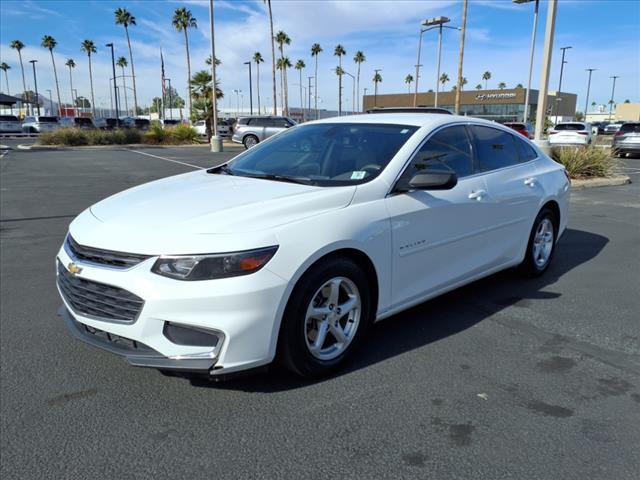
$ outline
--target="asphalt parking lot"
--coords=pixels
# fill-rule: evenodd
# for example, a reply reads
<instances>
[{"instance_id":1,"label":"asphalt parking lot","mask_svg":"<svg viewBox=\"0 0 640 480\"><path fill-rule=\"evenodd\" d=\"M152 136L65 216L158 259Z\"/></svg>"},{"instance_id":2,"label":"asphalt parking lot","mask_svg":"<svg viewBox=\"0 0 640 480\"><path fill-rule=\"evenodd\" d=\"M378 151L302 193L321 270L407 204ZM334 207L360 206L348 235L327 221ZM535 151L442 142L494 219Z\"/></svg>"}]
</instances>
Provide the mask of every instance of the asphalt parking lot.
<instances>
[{"instance_id":1,"label":"asphalt parking lot","mask_svg":"<svg viewBox=\"0 0 640 480\"><path fill-rule=\"evenodd\" d=\"M629 185L581 190L572 193L570 227L561 240L551 269L540 279L522 280L512 271L502 272L376 324L361 354L339 375L321 382L306 383L277 370L220 384L165 376L156 371L129 367L124 360L80 343L68 335L56 312L61 303L55 287L54 259L72 218L94 202L132 185L217 164L235 153L211 155L204 147L43 151L9 150L0 160L1 316L0 320L1 440L1 478L235 478L246 478L635 479L640 468L640 324L640 159L626 159L620 168L636 182Z\"/></svg>"}]
</instances>

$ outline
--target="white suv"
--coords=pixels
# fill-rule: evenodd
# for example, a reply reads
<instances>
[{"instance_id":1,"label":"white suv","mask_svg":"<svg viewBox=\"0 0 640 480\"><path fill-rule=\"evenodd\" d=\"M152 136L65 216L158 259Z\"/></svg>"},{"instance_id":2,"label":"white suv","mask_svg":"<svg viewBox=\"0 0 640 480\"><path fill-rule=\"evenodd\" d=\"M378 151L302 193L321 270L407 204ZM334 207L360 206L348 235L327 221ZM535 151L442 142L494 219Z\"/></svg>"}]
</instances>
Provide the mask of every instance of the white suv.
<instances>
[{"instance_id":1,"label":"white suv","mask_svg":"<svg viewBox=\"0 0 640 480\"><path fill-rule=\"evenodd\" d=\"M592 142L593 134L590 123L578 122L561 122L556 125L549 132L549 143L553 146L582 146L590 145Z\"/></svg>"},{"instance_id":2,"label":"white suv","mask_svg":"<svg viewBox=\"0 0 640 480\"><path fill-rule=\"evenodd\" d=\"M503 269L517 266L528 275L540 275L549 267L558 240L567 225L569 182L564 170L519 133L492 122L443 114L375 114L327 119L296 126L253 147L222 166L175 176L138 186L93 205L74 220L57 258L57 284L65 306L60 311L69 329L81 340L125 357L131 365L200 372L218 379L226 374L267 365L276 359L303 376L323 376L341 365L364 339L371 324L433 297Z\"/></svg>"}]
</instances>

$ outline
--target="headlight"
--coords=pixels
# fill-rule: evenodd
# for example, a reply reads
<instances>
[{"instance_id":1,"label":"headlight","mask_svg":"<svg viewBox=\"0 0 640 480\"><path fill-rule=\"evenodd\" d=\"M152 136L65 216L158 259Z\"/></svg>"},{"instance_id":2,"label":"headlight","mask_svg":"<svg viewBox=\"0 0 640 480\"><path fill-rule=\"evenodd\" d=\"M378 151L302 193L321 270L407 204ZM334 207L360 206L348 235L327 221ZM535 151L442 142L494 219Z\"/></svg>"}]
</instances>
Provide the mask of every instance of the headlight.
<instances>
[{"instance_id":1,"label":"headlight","mask_svg":"<svg viewBox=\"0 0 640 480\"><path fill-rule=\"evenodd\" d=\"M187 281L216 279L251 274L261 269L273 256L277 250L278 246L274 246L253 250L229 253L180 256L161 256L152 267L152 272L164 276L180 280L187 280Z\"/></svg>"}]
</instances>

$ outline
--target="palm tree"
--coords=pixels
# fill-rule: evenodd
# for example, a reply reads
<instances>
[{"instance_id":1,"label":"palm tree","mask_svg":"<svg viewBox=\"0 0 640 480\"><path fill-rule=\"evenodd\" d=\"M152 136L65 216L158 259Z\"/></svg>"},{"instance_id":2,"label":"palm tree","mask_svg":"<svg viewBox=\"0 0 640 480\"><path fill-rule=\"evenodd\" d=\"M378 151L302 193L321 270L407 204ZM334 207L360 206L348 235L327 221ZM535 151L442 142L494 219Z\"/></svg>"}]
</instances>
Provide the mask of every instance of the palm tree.
<instances>
[{"instance_id":1,"label":"palm tree","mask_svg":"<svg viewBox=\"0 0 640 480\"><path fill-rule=\"evenodd\" d=\"M411 84L414 80L414 77L410 74L408 74L405 78L404 80L405 82L408 86L408 91L410 94L411 90Z\"/></svg>"},{"instance_id":2,"label":"palm tree","mask_svg":"<svg viewBox=\"0 0 640 480\"><path fill-rule=\"evenodd\" d=\"M10 43L10 48L15 49L18 53L21 69L23 88L23 93L22 98L25 98L26 92L26 85L24 69L21 53L21 50L26 46L19 40L15 40Z\"/></svg>"},{"instance_id":3,"label":"palm tree","mask_svg":"<svg viewBox=\"0 0 640 480\"><path fill-rule=\"evenodd\" d=\"M302 71L306 66L303 60L299 59L296 63L295 65L295 69L299 71L299 80L300 98L300 102L303 119L303 122L305 118L304 111L305 113L304 104L303 94L302 79Z\"/></svg>"},{"instance_id":4,"label":"palm tree","mask_svg":"<svg viewBox=\"0 0 640 480\"><path fill-rule=\"evenodd\" d=\"M451 89L452 92L456 92L457 90L457 85L453 85Z\"/></svg>"},{"instance_id":5,"label":"palm tree","mask_svg":"<svg viewBox=\"0 0 640 480\"><path fill-rule=\"evenodd\" d=\"M92 114L95 119L95 109L94 92L92 74L92 69L91 54L97 52L94 42L91 40L84 40L81 45L81 50L87 53L88 57L89 69L90 80L91 96L91 102Z\"/></svg>"},{"instance_id":6,"label":"palm tree","mask_svg":"<svg viewBox=\"0 0 640 480\"><path fill-rule=\"evenodd\" d=\"M136 25L136 19L132 14L125 9L121 8L117 8L114 13L115 15L115 25L123 25L126 35L128 45L132 76L134 100L134 116L138 114L136 79L132 51L128 29L129 25ZM126 86L125 88L125 104L126 102ZM124 69L123 74L124 76Z\"/></svg>"},{"instance_id":7,"label":"palm tree","mask_svg":"<svg viewBox=\"0 0 640 480\"><path fill-rule=\"evenodd\" d=\"M468 83L468 79L467 81L466 77L462 77L461 82L461 91L465 90L464 89L464 86Z\"/></svg>"},{"instance_id":8,"label":"palm tree","mask_svg":"<svg viewBox=\"0 0 640 480\"><path fill-rule=\"evenodd\" d=\"M258 113L260 113L261 106L260 105L260 85L259 80L260 70L260 63L264 62L263 58L260 52L255 52L253 56L253 60L256 64L257 72L257 78L256 82L257 86L257 99Z\"/></svg>"},{"instance_id":9,"label":"palm tree","mask_svg":"<svg viewBox=\"0 0 640 480\"><path fill-rule=\"evenodd\" d=\"M498 89L502 90L506 88L506 83L504 82L500 82L498 85Z\"/></svg>"},{"instance_id":10,"label":"palm tree","mask_svg":"<svg viewBox=\"0 0 640 480\"><path fill-rule=\"evenodd\" d=\"M270 31L271 46L272 54L272 85L273 107L273 115L277 115L277 103L276 80L276 69L275 46L275 40L273 26L273 18L272 11L271 0L262 0L267 4L269 17Z\"/></svg>"},{"instance_id":11,"label":"palm tree","mask_svg":"<svg viewBox=\"0 0 640 480\"><path fill-rule=\"evenodd\" d=\"M0 65L0 70L4 71L5 75L6 84L7 90L7 95L10 95L9 85L8 78L8 70L12 68L7 64L8 63L2 62Z\"/></svg>"},{"instance_id":12,"label":"palm tree","mask_svg":"<svg viewBox=\"0 0 640 480\"><path fill-rule=\"evenodd\" d=\"M205 121L207 137L210 139L212 131L212 120L213 116L212 99L212 75L211 71L203 70L195 73L192 79L190 79L191 90L190 95L193 95L194 100L195 112L202 111L202 117ZM216 87L216 99L223 98L223 94L217 82ZM201 116L196 113L199 118Z\"/></svg>"},{"instance_id":13,"label":"palm tree","mask_svg":"<svg viewBox=\"0 0 640 480\"><path fill-rule=\"evenodd\" d=\"M128 65L127 61L125 57L122 56L117 59L116 64L117 66L121 67L123 76L123 84L125 103L125 111L128 112L128 101L127 97L126 84L125 69ZM136 114L136 112L134 112L134 117ZM135 104L134 107L135 109Z\"/></svg>"},{"instance_id":14,"label":"palm tree","mask_svg":"<svg viewBox=\"0 0 640 480\"><path fill-rule=\"evenodd\" d=\"M490 78L491 80L491 72L487 71L485 71L482 76L482 79L485 80L485 89L487 89L487 87L488 83L487 83Z\"/></svg>"},{"instance_id":15,"label":"palm tree","mask_svg":"<svg viewBox=\"0 0 640 480\"><path fill-rule=\"evenodd\" d=\"M342 55L346 55L346 51L342 45L338 44L334 50L334 56L339 56L339 70L335 70L338 75L339 82L339 99L338 110L339 116L341 116L342 110L342 77L343 73L341 61Z\"/></svg>"},{"instance_id":16,"label":"palm tree","mask_svg":"<svg viewBox=\"0 0 640 480\"><path fill-rule=\"evenodd\" d=\"M442 88L444 92L444 89L446 82L450 81L448 74L444 73L442 73L439 79L439 81L442 85Z\"/></svg>"},{"instance_id":17,"label":"palm tree","mask_svg":"<svg viewBox=\"0 0 640 480\"><path fill-rule=\"evenodd\" d=\"M522 84L520 83L518 83L515 88L518 89L522 89L524 88Z\"/></svg>"},{"instance_id":18,"label":"palm tree","mask_svg":"<svg viewBox=\"0 0 640 480\"><path fill-rule=\"evenodd\" d=\"M475 90L482 90L482 86L481 84L477 84L475 88L477 89Z\"/></svg>"},{"instance_id":19,"label":"palm tree","mask_svg":"<svg viewBox=\"0 0 640 480\"><path fill-rule=\"evenodd\" d=\"M378 91L378 83L382 83L382 77L379 72L376 72L372 80L373 80L374 84L374 106L376 106L377 95Z\"/></svg>"},{"instance_id":20,"label":"palm tree","mask_svg":"<svg viewBox=\"0 0 640 480\"><path fill-rule=\"evenodd\" d=\"M289 114L288 101L288 87L286 65L284 67L280 67L281 73L281 91L282 111L285 116ZM283 60L285 58L284 53L284 45L289 45L291 42L291 40L285 32L279 31L275 36L275 41L278 43L280 52L280 60Z\"/></svg>"},{"instance_id":21,"label":"palm tree","mask_svg":"<svg viewBox=\"0 0 640 480\"><path fill-rule=\"evenodd\" d=\"M595 107L597 104L594 100L591 104L592 107Z\"/></svg>"},{"instance_id":22,"label":"palm tree","mask_svg":"<svg viewBox=\"0 0 640 480\"><path fill-rule=\"evenodd\" d=\"M43 36L41 45L43 48L47 48L50 52L53 67L55 83L56 83L56 88L58 104L59 113L60 115L61 103L59 88L59 85L56 68L55 61L53 54L53 49L57 46L57 42L52 36L46 35Z\"/></svg>"},{"instance_id":23,"label":"palm tree","mask_svg":"<svg viewBox=\"0 0 640 480\"><path fill-rule=\"evenodd\" d=\"M366 58L363 52L361 51L357 51L354 57L354 62L358 65L357 70L357 101L358 109L360 109L360 92L359 83L361 63L365 62Z\"/></svg>"},{"instance_id":24,"label":"palm tree","mask_svg":"<svg viewBox=\"0 0 640 480\"><path fill-rule=\"evenodd\" d=\"M76 67L75 61L71 58L69 58L65 63L65 64L69 69L70 83L71 103L72 107L74 104L73 88L72 75L72 69Z\"/></svg>"},{"instance_id":25,"label":"palm tree","mask_svg":"<svg viewBox=\"0 0 640 480\"><path fill-rule=\"evenodd\" d=\"M311 53L312 57L315 57L315 64L314 85L315 83L314 92L314 100L315 118L318 119L317 98L318 100L318 76L317 72L318 68L318 56L323 50L319 43L314 43L311 48Z\"/></svg>"},{"instance_id":26,"label":"palm tree","mask_svg":"<svg viewBox=\"0 0 640 480\"><path fill-rule=\"evenodd\" d=\"M192 100L191 77L191 71L188 36L188 28L197 28L197 21L190 11L184 7L176 8L172 21L172 24L176 30L184 32L187 64L188 83L189 101L189 116L191 119L192 113Z\"/></svg>"}]
</instances>

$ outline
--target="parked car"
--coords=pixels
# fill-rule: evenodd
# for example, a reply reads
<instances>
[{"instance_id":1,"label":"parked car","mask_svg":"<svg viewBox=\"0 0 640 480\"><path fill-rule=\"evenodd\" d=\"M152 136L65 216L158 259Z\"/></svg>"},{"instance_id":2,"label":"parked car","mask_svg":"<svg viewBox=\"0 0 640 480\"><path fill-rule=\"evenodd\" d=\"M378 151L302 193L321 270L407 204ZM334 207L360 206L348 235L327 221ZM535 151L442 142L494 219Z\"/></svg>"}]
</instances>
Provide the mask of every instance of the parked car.
<instances>
[{"instance_id":1,"label":"parked car","mask_svg":"<svg viewBox=\"0 0 640 480\"><path fill-rule=\"evenodd\" d=\"M418 107L376 107L372 109L368 109L366 113L418 113L447 114L451 115L453 113L449 110L444 108L438 107L430 107L420 106Z\"/></svg>"},{"instance_id":2,"label":"parked car","mask_svg":"<svg viewBox=\"0 0 640 480\"><path fill-rule=\"evenodd\" d=\"M0 133L18 133L22 132L22 127L20 121L18 117L13 115L0 115Z\"/></svg>"},{"instance_id":3,"label":"parked car","mask_svg":"<svg viewBox=\"0 0 640 480\"><path fill-rule=\"evenodd\" d=\"M616 133L620 128L624 122L620 121L617 122L608 124L604 129L604 134L612 135Z\"/></svg>"},{"instance_id":4,"label":"parked car","mask_svg":"<svg viewBox=\"0 0 640 480\"><path fill-rule=\"evenodd\" d=\"M481 119L449 115L367 114L327 119L296 126L240 154L226 164L141 185L97 203L75 218L57 255L57 283L64 305L59 314L77 338L126 358L131 365L202 373L215 379L278 361L299 375L314 377L325 375L342 365L359 344L364 346L370 325L419 303L503 269L515 267L528 276L542 275L550 265L559 239L567 225L570 184L566 171L528 140L507 127Z\"/></svg>"},{"instance_id":5,"label":"parked car","mask_svg":"<svg viewBox=\"0 0 640 480\"><path fill-rule=\"evenodd\" d=\"M553 146L589 145L592 141L592 133L590 124L583 122L560 122L549 131L549 143Z\"/></svg>"},{"instance_id":6,"label":"parked car","mask_svg":"<svg viewBox=\"0 0 640 480\"><path fill-rule=\"evenodd\" d=\"M51 131L55 130L60 128L59 121L58 117L54 116L28 116L23 120L22 127L22 131L25 133L39 133Z\"/></svg>"},{"instance_id":7,"label":"parked car","mask_svg":"<svg viewBox=\"0 0 640 480\"><path fill-rule=\"evenodd\" d=\"M217 124L217 132L219 136L224 137L228 137L232 136L233 131L232 127L235 122L231 121L224 120L220 120Z\"/></svg>"},{"instance_id":8,"label":"parked car","mask_svg":"<svg viewBox=\"0 0 640 480\"><path fill-rule=\"evenodd\" d=\"M530 139L534 138L534 131L532 126L530 123L518 122L505 122L504 125L516 131L521 134Z\"/></svg>"},{"instance_id":9,"label":"parked car","mask_svg":"<svg viewBox=\"0 0 640 480\"><path fill-rule=\"evenodd\" d=\"M151 123L149 119L141 118L128 117L120 118L121 125L126 128L136 128L142 130L146 130L150 128Z\"/></svg>"},{"instance_id":10,"label":"parked car","mask_svg":"<svg viewBox=\"0 0 640 480\"><path fill-rule=\"evenodd\" d=\"M91 118L85 117L61 117L58 122L60 127L69 128L92 129L96 128Z\"/></svg>"},{"instance_id":11,"label":"parked car","mask_svg":"<svg viewBox=\"0 0 640 480\"><path fill-rule=\"evenodd\" d=\"M179 124L182 123L180 119L163 119L160 121L163 126L174 126Z\"/></svg>"},{"instance_id":12,"label":"parked car","mask_svg":"<svg viewBox=\"0 0 640 480\"><path fill-rule=\"evenodd\" d=\"M623 156L629 153L634 154L640 154L640 122L628 122L622 124L619 129L614 135L612 142L612 153L616 156Z\"/></svg>"},{"instance_id":13,"label":"parked car","mask_svg":"<svg viewBox=\"0 0 640 480\"><path fill-rule=\"evenodd\" d=\"M297 124L290 118L278 116L251 116L249 117L239 117L233 128L232 141L236 143L242 143L247 149L276 134Z\"/></svg>"},{"instance_id":14,"label":"parked car","mask_svg":"<svg viewBox=\"0 0 640 480\"><path fill-rule=\"evenodd\" d=\"M603 135L605 132L605 127L610 123L602 121L604 122L597 121L599 122L593 122L591 123L593 136L594 135Z\"/></svg>"},{"instance_id":15,"label":"parked car","mask_svg":"<svg viewBox=\"0 0 640 480\"><path fill-rule=\"evenodd\" d=\"M118 123L116 118L96 118L95 120L94 118L94 123L95 127L104 130L112 130L116 128L117 128L117 123Z\"/></svg>"}]
</instances>

